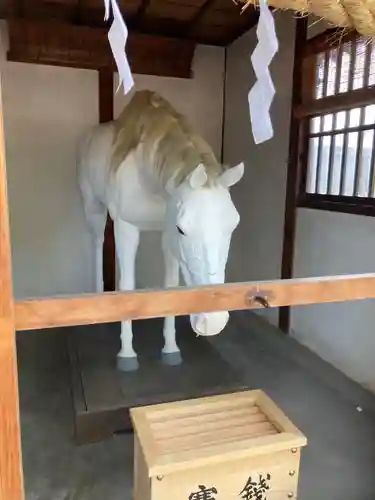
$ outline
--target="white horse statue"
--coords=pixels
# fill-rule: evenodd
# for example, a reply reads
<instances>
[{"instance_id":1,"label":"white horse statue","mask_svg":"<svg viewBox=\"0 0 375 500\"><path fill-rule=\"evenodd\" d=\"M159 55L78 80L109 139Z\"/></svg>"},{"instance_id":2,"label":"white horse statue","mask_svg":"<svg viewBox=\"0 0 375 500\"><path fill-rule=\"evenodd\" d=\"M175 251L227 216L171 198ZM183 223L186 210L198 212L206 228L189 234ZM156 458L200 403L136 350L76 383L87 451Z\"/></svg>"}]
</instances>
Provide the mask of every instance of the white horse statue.
<instances>
[{"instance_id":1,"label":"white horse statue","mask_svg":"<svg viewBox=\"0 0 375 500\"><path fill-rule=\"evenodd\" d=\"M97 126L88 133L81 144L79 158L79 184L83 197L86 217L95 239L96 259L96 292L103 292L102 253L107 210L114 221L115 244L120 270L120 290L133 290L135 286L135 263L140 231L162 230L163 251L165 258L165 287L176 287L179 283L179 267L187 285L191 286L224 283L226 265L232 233L240 221L239 215L231 199L229 188L240 180L244 171L243 163L231 168L225 168L217 161L211 148L190 126L184 116L180 115L165 99L152 91L138 91L134 95L117 120ZM229 318L228 312L212 312L189 316L192 328L198 335L215 335L224 329ZM117 367L125 371L138 369L137 355L133 348L132 322L128 320L121 323L121 349L117 357ZM165 342L161 358L168 364L177 364L181 362L180 352L175 339L175 317L165 317L163 331Z\"/></svg>"}]
</instances>

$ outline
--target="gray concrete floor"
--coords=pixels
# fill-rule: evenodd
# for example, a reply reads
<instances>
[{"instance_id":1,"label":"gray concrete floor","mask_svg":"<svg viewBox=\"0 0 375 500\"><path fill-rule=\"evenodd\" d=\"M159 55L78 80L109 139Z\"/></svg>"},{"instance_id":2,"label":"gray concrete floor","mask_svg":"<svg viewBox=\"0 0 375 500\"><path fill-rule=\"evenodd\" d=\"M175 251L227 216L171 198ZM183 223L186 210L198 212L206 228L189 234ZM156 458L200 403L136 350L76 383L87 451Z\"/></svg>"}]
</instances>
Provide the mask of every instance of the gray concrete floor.
<instances>
[{"instance_id":1,"label":"gray concrete floor","mask_svg":"<svg viewBox=\"0 0 375 500\"><path fill-rule=\"evenodd\" d=\"M250 313L237 313L232 316L230 331L211 340L222 356L232 364L249 388L263 388L306 435L309 442L302 455L299 498L303 500L375 500L375 397L352 382L292 339L284 337L261 319ZM73 441L73 419L64 339L66 329L24 333L18 335L19 377L20 386L23 456L27 500L131 500L133 455L132 457L132 435L120 435L100 443L77 447ZM356 406L363 408L360 413Z\"/></svg>"}]
</instances>

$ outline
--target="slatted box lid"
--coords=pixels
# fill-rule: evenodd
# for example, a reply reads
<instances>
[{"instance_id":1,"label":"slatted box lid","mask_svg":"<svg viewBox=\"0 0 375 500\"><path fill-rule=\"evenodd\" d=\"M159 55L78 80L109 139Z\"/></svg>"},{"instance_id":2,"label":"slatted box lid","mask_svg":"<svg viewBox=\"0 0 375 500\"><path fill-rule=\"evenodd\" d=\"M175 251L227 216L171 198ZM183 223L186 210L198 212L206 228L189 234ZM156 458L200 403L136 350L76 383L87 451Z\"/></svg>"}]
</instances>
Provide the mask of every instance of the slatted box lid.
<instances>
[{"instance_id":1,"label":"slatted box lid","mask_svg":"<svg viewBox=\"0 0 375 500\"><path fill-rule=\"evenodd\" d=\"M131 410L131 416L136 434L144 455L149 477L210 465L301 447L306 445L306 438L263 391L255 390L231 394L142 407Z\"/></svg>"}]
</instances>

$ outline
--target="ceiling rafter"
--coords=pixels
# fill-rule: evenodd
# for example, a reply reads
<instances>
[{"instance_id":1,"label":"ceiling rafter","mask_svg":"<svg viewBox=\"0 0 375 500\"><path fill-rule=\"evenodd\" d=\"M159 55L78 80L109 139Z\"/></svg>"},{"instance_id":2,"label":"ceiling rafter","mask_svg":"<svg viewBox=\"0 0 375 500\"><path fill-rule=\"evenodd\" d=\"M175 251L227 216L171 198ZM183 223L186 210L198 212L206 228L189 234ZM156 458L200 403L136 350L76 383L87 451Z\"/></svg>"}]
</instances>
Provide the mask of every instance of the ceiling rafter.
<instances>
[{"instance_id":1,"label":"ceiling rafter","mask_svg":"<svg viewBox=\"0 0 375 500\"><path fill-rule=\"evenodd\" d=\"M76 14L75 17L75 24L79 25L83 25L84 23L84 7L83 0L77 0Z\"/></svg>"},{"instance_id":2,"label":"ceiling rafter","mask_svg":"<svg viewBox=\"0 0 375 500\"><path fill-rule=\"evenodd\" d=\"M34 22L28 20L10 19L9 23L9 50L6 58L11 61L100 70L104 69L115 71L116 69L113 57L108 42L106 29L99 29L60 23L51 24ZM127 50L129 61L134 73L185 78L191 77L191 67L195 45L192 41L175 39L157 36L143 35L131 32L128 39Z\"/></svg>"},{"instance_id":3,"label":"ceiling rafter","mask_svg":"<svg viewBox=\"0 0 375 500\"><path fill-rule=\"evenodd\" d=\"M249 11L247 15L248 18L246 22L241 23L241 26L231 30L228 35L225 41L225 44L228 45L232 44L234 41L242 36L256 25L258 21L259 17L259 11L256 9L252 9L254 10ZM247 9L240 15L246 15Z\"/></svg>"},{"instance_id":4,"label":"ceiling rafter","mask_svg":"<svg viewBox=\"0 0 375 500\"><path fill-rule=\"evenodd\" d=\"M4 17L23 17L23 4L22 0L4 0L0 2L0 11L1 15L4 15Z\"/></svg>"},{"instance_id":5,"label":"ceiling rafter","mask_svg":"<svg viewBox=\"0 0 375 500\"><path fill-rule=\"evenodd\" d=\"M195 15L187 22L187 32L190 32L199 22L203 17L204 15L214 3L217 0L205 0L205 1L202 5L197 11Z\"/></svg>"},{"instance_id":6,"label":"ceiling rafter","mask_svg":"<svg viewBox=\"0 0 375 500\"><path fill-rule=\"evenodd\" d=\"M195 43L221 46L225 46L231 43L254 25L258 17L254 8L250 7L242 14L232 0L201 0L194 2L190 0L185 0L183 4L176 0L127 0L119 0L119 4L130 32L150 35L189 40ZM67 23L77 26L108 29L108 25L103 21L103 0L61 0L57 2L52 0L0 0L0 17L11 19L18 18L46 23L54 22ZM191 11L188 15L182 10L188 6Z\"/></svg>"}]
</instances>

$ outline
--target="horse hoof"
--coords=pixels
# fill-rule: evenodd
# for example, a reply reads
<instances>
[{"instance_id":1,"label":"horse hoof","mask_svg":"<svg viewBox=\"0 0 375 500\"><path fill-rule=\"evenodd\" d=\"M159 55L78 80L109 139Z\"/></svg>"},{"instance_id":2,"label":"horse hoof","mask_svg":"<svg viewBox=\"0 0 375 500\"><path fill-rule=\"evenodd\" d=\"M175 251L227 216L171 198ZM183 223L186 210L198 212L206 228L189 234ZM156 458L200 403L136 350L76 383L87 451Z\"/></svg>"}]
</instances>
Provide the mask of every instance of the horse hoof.
<instances>
[{"instance_id":1,"label":"horse hoof","mask_svg":"<svg viewBox=\"0 0 375 500\"><path fill-rule=\"evenodd\" d=\"M170 366L174 366L178 365L182 363L182 359L181 354L178 350L177 352L167 353L162 352L162 362L166 365Z\"/></svg>"},{"instance_id":2,"label":"horse hoof","mask_svg":"<svg viewBox=\"0 0 375 500\"><path fill-rule=\"evenodd\" d=\"M125 357L117 356L117 369L120 371L128 372L135 371L139 368L139 363L137 357Z\"/></svg>"}]
</instances>

